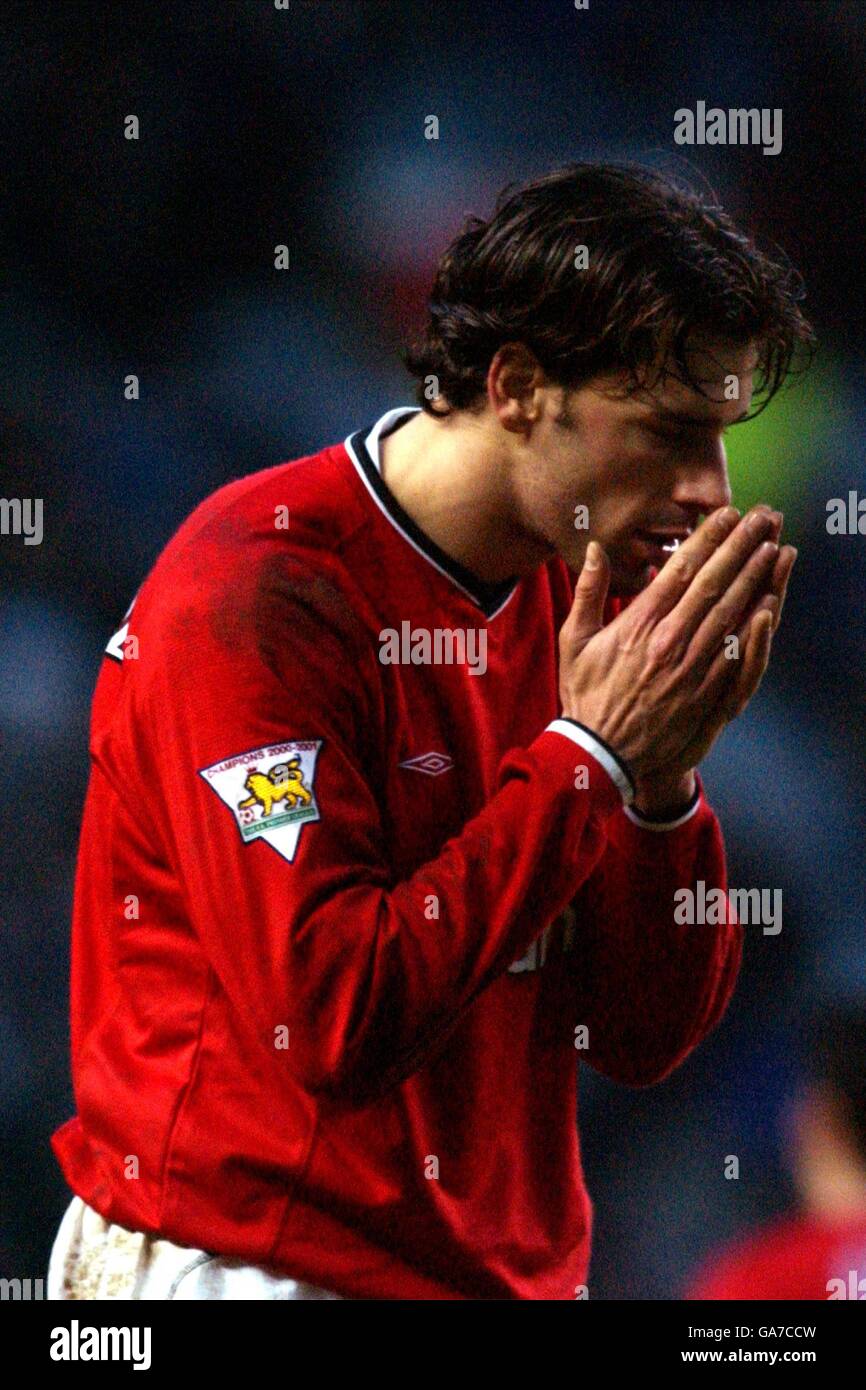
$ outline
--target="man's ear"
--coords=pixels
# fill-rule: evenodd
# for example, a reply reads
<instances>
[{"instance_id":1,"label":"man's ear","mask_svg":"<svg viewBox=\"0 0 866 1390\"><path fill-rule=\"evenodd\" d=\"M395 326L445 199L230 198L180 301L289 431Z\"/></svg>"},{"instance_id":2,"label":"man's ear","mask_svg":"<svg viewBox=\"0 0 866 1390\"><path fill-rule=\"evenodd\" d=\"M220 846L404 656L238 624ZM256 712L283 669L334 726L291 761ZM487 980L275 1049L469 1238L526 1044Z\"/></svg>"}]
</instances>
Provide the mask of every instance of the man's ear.
<instances>
[{"instance_id":1,"label":"man's ear","mask_svg":"<svg viewBox=\"0 0 866 1390\"><path fill-rule=\"evenodd\" d=\"M544 371L529 347L520 341L501 345L494 355L488 370L487 381L488 402L503 428L516 433L526 433L528 427L537 422L541 411L538 392L548 384Z\"/></svg>"}]
</instances>

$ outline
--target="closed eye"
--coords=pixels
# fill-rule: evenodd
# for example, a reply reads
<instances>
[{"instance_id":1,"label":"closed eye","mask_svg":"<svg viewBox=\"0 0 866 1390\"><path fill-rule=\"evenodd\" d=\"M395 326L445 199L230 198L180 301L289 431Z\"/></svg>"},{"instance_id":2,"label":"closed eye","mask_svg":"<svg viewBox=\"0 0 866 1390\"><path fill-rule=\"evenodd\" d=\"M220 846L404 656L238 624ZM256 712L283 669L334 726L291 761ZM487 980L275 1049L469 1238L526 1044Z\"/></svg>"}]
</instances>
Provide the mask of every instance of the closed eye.
<instances>
[{"instance_id":1,"label":"closed eye","mask_svg":"<svg viewBox=\"0 0 866 1390\"><path fill-rule=\"evenodd\" d=\"M649 425L645 427L648 434L655 439L676 447L690 447L704 443L709 436L725 439L730 429L741 422L735 421L721 428L714 429L703 427L685 426L665 427L661 425Z\"/></svg>"},{"instance_id":2,"label":"closed eye","mask_svg":"<svg viewBox=\"0 0 866 1390\"><path fill-rule=\"evenodd\" d=\"M683 446L694 444L701 438L703 432L680 428L667 429L657 426L648 426L647 431L652 437L668 444Z\"/></svg>"}]
</instances>

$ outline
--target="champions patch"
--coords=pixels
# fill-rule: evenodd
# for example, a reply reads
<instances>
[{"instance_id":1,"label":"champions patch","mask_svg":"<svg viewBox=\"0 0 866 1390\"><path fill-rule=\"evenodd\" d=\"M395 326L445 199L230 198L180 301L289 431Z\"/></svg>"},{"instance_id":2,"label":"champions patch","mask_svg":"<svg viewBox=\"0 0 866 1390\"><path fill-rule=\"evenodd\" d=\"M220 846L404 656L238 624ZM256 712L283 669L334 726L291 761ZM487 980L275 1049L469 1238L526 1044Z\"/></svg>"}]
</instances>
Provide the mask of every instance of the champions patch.
<instances>
[{"instance_id":1,"label":"champions patch","mask_svg":"<svg viewBox=\"0 0 866 1390\"><path fill-rule=\"evenodd\" d=\"M321 819L314 790L315 767L322 740L301 740L267 746L227 758L199 772L234 815L242 838L246 843L261 837L289 862L294 859L301 830L305 823Z\"/></svg>"}]
</instances>

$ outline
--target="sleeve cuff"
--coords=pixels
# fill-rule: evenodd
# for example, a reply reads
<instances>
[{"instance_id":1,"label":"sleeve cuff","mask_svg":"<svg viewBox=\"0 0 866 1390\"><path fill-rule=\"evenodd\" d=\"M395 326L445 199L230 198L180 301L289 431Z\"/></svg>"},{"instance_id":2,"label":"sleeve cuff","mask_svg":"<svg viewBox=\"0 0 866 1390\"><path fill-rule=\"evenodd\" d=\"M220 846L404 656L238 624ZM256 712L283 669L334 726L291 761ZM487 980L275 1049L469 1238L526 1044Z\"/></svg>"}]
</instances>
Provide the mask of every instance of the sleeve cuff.
<instances>
[{"instance_id":1,"label":"sleeve cuff","mask_svg":"<svg viewBox=\"0 0 866 1390\"><path fill-rule=\"evenodd\" d=\"M638 812L630 804L624 807L625 814L633 823L645 829L658 832L670 831L686 823L697 813L700 805L702 793L702 785L699 774L695 771L695 791L689 802L680 809L668 814L664 818L650 817Z\"/></svg>"},{"instance_id":2,"label":"sleeve cuff","mask_svg":"<svg viewBox=\"0 0 866 1390\"><path fill-rule=\"evenodd\" d=\"M626 764L599 736L578 722L564 716L554 720L548 725L546 730L562 734L590 754L601 765L611 778L620 793L626 813L635 796L635 785L631 774Z\"/></svg>"}]
</instances>

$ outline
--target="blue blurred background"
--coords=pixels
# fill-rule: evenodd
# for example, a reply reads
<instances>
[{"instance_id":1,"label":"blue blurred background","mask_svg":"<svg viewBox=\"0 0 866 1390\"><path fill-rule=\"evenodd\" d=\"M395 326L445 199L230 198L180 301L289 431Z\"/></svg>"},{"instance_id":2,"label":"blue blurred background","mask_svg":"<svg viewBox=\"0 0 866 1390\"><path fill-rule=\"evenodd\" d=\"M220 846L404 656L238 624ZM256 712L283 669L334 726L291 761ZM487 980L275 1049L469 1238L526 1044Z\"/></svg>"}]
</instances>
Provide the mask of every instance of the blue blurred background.
<instances>
[{"instance_id":1,"label":"blue blurred background","mask_svg":"<svg viewBox=\"0 0 866 1390\"><path fill-rule=\"evenodd\" d=\"M769 674L749 713L725 734L702 771L727 837L730 883L783 889L785 926L777 937L750 927L737 995L717 1033L664 1085L636 1093L582 1071L581 1132L595 1219L591 1298L679 1298L696 1266L718 1242L784 1209L793 1198L781 1134L801 1070L800 1027L823 1000L866 996L863 761L866 642L862 537L826 534L826 501L866 487L863 113L866 108L866 8L857 1L592 0L586 12L567 0L291 0L285 12L268 0L181 0L126 6L65 2L3 7L0 72L4 170L0 403L3 495L44 498L44 543L0 537L0 802L3 806L0 993L0 1274L39 1277L68 1195L47 1140L73 1108L68 1068L68 925L79 820L86 783L89 701L102 649L162 546L195 503L228 479L324 447L413 397L396 351L420 320L435 260L467 212L489 213L499 187L577 158L635 159L706 180L765 247L778 242L804 275L822 348L811 372L729 440L735 503L762 499L784 509L786 535L801 551ZM773 158L752 147L675 147L674 110L696 104L783 109L783 151ZM723 1178L725 1154L740 1156L740 1180ZM290 246L290 270L274 270L274 246ZM141 400L123 398L127 373L140 376ZM128 114L142 123L138 142L122 138ZM439 140L424 139L425 117L439 117Z\"/></svg>"}]
</instances>

